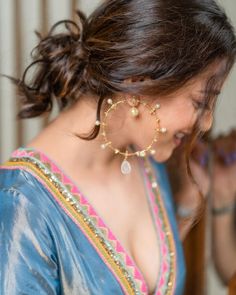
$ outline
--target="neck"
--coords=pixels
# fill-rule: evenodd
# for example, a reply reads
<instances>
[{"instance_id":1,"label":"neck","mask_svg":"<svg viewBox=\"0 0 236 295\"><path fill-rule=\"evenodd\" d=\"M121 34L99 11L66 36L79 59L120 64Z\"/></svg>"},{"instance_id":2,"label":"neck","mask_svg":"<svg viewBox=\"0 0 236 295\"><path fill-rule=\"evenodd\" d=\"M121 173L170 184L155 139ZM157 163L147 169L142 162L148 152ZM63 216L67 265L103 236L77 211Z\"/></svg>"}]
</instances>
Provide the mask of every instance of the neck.
<instances>
[{"instance_id":1,"label":"neck","mask_svg":"<svg viewBox=\"0 0 236 295\"><path fill-rule=\"evenodd\" d=\"M75 167L79 167L84 170L90 170L98 171L119 166L122 160L122 156L116 155L109 147L102 151L101 147L103 140L100 134L95 139L90 141L79 138L77 135L83 135L90 132L94 126L96 119L96 110L94 104L88 99L84 98L72 107L62 113L46 128L28 145L39 149L52 156L57 159L69 163ZM129 132L126 123L124 129L120 121L123 116L116 115L117 122L112 120L109 130L109 139L117 149L124 151L133 143L127 140Z\"/></svg>"}]
</instances>

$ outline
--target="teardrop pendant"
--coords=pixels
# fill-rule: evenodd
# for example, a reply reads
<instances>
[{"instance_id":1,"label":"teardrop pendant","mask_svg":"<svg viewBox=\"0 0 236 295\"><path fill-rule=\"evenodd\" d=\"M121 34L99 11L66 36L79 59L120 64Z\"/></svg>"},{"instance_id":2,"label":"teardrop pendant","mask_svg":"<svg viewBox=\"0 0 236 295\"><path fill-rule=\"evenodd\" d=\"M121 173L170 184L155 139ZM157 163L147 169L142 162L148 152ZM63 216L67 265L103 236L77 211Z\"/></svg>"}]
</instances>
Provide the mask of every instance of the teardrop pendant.
<instances>
[{"instance_id":1,"label":"teardrop pendant","mask_svg":"<svg viewBox=\"0 0 236 295\"><path fill-rule=\"evenodd\" d=\"M124 159L121 165L121 170L122 174L126 175L131 173L132 168L131 167L130 163L125 159Z\"/></svg>"}]
</instances>

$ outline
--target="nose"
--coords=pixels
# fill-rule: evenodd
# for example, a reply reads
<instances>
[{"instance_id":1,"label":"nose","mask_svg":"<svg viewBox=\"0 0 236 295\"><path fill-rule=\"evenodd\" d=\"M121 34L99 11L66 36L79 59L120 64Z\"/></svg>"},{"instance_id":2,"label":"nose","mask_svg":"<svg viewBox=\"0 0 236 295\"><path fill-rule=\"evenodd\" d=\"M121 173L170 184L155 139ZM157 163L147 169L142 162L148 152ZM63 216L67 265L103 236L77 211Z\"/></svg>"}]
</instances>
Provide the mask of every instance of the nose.
<instances>
[{"instance_id":1,"label":"nose","mask_svg":"<svg viewBox=\"0 0 236 295\"><path fill-rule=\"evenodd\" d=\"M207 132L212 127L213 121L213 114L212 112L208 112L204 114L199 118L199 127L202 132Z\"/></svg>"}]
</instances>

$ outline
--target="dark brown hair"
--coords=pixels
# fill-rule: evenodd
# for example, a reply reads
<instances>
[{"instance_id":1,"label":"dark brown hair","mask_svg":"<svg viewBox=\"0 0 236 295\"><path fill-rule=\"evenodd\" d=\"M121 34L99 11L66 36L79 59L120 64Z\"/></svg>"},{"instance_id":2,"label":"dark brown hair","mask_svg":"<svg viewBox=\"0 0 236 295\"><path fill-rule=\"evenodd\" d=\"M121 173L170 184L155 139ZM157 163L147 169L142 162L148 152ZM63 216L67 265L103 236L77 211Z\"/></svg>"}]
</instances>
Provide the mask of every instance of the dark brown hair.
<instances>
[{"instance_id":1,"label":"dark brown hair","mask_svg":"<svg viewBox=\"0 0 236 295\"><path fill-rule=\"evenodd\" d=\"M25 71L21 80L17 80L20 92L23 96L23 106L19 114L20 119L38 116L52 109L53 96L57 98L61 110L62 109L78 100L82 94L88 92L100 98L97 114L99 118L102 99L116 92L125 92L149 95L163 95L171 93L180 88L189 80L203 71L209 65L218 59L227 59L225 74L229 72L234 62L236 50L236 43L233 29L224 12L213 0L109 0L100 5L88 19L78 10L78 20L74 22L67 20L59 22L53 26L47 36L43 36L33 52L34 61ZM136 83L124 84L124 80L133 77L139 78ZM28 82L29 71L32 67L36 72ZM57 32L58 26L65 25L65 32ZM148 81L142 82L142 77L149 77Z\"/></svg>"}]
</instances>

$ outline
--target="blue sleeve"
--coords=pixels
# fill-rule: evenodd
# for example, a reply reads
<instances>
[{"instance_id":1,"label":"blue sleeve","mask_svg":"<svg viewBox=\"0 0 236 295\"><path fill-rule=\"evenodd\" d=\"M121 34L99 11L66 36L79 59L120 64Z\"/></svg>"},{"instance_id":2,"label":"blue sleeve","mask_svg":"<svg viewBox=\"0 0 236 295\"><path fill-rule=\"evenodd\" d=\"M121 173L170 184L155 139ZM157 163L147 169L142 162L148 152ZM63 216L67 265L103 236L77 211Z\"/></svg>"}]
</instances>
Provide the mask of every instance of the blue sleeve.
<instances>
[{"instance_id":1,"label":"blue sleeve","mask_svg":"<svg viewBox=\"0 0 236 295\"><path fill-rule=\"evenodd\" d=\"M45 219L33 203L24 195L13 187L6 189L0 189L0 294L9 295L37 295L49 295L60 294L58 275L57 261L54 249L55 249L48 225Z\"/></svg>"}]
</instances>

